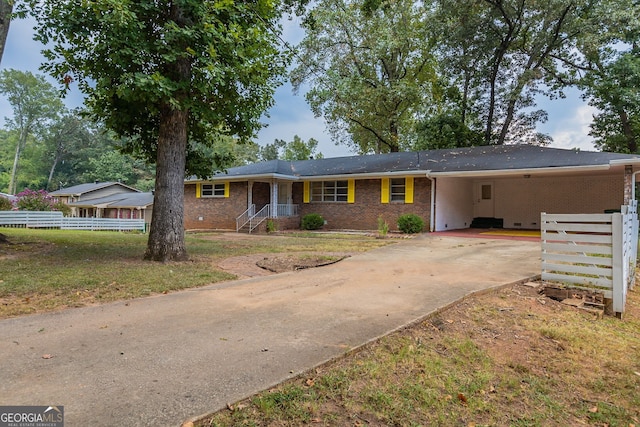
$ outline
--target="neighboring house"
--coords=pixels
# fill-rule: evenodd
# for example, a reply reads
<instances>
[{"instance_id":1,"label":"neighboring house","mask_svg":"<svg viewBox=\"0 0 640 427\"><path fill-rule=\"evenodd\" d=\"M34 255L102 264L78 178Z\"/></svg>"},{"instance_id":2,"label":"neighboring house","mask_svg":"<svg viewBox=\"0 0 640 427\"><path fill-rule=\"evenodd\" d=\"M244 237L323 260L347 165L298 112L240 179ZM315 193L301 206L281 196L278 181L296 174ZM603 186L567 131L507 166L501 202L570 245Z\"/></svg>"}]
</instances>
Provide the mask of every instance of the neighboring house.
<instances>
[{"instance_id":1,"label":"neighboring house","mask_svg":"<svg viewBox=\"0 0 640 427\"><path fill-rule=\"evenodd\" d=\"M540 213L598 213L616 209L633 197L636 171L640 169L640 156L624 154L557 149L526 145L509 145L408 152L299 161L270 161L233 168L205 180L190 178L185 181L185 229L236 229L236 219L248 210L253 215L267 205L268 216L278 223L278 229L299 228L300 218L309 213L319 213L326 221L325 229L345 229L376 230L378 217L382 217L394 231L398 216L408 213L420 215L433 231L467 228L471 226L540 229Z\"/></svg>"},{"instance_id":2,"label":"neighboring house","mask_svg":"<svg viewBox=\"0 0 640 427\"><path fill-rule=\"evenodd\" d=\"M13 202L14 201L18 198L17 197L13 195L1 192L0 193L0 197L8 199L8 200Z\"/></svg>"},{"instance_id":3,"label":"neighboring house","mask_svg":"<svg viewBox=\"0 0 640 427\"><path fill-rule=\"evenodd\" d=\"M77 217L143 219L148 223L151 221L154 195L149 192L141 192L134 188L118 182L97 182L86 184L81 184L49 193L52 197L72 207L72 216Z\"/></svg>"}]
</instances>

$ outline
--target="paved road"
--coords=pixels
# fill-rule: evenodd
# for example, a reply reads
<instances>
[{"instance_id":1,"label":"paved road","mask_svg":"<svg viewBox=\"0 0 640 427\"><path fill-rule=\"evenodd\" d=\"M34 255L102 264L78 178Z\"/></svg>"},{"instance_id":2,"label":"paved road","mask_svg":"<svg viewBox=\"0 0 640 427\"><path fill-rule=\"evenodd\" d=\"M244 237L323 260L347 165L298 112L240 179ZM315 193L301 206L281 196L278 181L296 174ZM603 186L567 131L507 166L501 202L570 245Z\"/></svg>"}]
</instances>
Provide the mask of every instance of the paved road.
<instances>
[{"instance_id":1,"label":"paved road","mask_svg":"<svg viewBox=\"0 0 640 427\"><path fill-rule=\"evenodd\" d=\"M235 401L271 386L418 319L473 292L521 280L539 274L539 243L426 235L358 255L331 266L238 281L154 297L0 321L0 405L64 405L66 426L178 426L189 418L219 409Z\"/></svg>"}]
</instances>

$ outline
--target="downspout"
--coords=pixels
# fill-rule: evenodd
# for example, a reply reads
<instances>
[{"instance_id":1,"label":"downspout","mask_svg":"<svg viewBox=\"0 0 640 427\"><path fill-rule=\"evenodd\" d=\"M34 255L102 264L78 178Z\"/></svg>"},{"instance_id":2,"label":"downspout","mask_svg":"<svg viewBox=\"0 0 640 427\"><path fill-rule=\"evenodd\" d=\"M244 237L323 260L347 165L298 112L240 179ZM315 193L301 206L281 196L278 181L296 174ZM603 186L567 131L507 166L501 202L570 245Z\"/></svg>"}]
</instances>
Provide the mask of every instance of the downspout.
<instances>
[{"instance_id":1,"label":"downspout","mask_svg":"<svg viewBox=\"0 0 640 427\"><path fill-rule=\"evenodd\" d=\"M431 171L430 170L426 172L426 178L431 181L430 189L431 188L430 214L430 232L435 232L435 207L436 185L436 179L430 176Z\"/></svg>"}]
</instances>

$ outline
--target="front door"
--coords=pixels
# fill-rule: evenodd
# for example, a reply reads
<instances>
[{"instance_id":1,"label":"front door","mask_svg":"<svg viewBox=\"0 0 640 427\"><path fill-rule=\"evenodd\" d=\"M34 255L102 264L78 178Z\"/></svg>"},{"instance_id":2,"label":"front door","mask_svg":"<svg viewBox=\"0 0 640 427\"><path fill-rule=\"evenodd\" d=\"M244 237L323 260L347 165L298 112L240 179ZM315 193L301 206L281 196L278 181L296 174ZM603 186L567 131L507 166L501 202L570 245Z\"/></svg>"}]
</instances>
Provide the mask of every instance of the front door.
<instances>
[{"instance_id":1,"label":"front door","mask_svg":"<svg viewBox=\"0 0 640 427\"><path fill-rule=\"evenodd\" d=\"M287 205L291 203L291 193L290 195L291 184L289 183L279 183L278 186L278 204L281 205Z\"/></svg>"},{"instance_id":2,"label":"front door","mask_svg":"<svg viewBox=\"0 0 640 427\"><path fill-rule=\"evenodd\" d=\"M278 183L278 216L291 216L291 203L292 199L291 190L292 186L291 183Z\"/></svg>"},{"instance_id":3,"label":"front door","mask_svg":"<svg viewBox=\"0 0 640 427\"><path fill-rule=\"evenodd\" d=\"M493 218L495 214L494 209L494 190L492 182L477 182L474 193L475 200L474 201L474 217Z\"/></svg>"}]
</instances>

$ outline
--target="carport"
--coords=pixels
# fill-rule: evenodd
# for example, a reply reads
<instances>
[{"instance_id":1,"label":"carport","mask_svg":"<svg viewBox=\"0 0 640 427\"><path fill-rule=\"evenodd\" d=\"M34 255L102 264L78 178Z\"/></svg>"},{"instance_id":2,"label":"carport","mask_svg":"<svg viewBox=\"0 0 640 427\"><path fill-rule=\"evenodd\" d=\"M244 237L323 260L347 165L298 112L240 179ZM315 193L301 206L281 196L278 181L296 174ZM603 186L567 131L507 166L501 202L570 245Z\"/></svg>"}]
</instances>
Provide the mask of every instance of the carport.
<instances>
[{"instance_id":1,"label":"carport","mask_svg":"<svg viewBox=\"0 0 640 427\"><path fill-rule=\"evenodd\" d=\"M433 214L432 231L441 231L463 229L471 227L540 230L540 216L541 212L569 214L602 213L606 211L619 209L631 195L631 183L635 178L632 165L608 163L603 165L535 168L508 170L452 171L429 173L432 182ZM486 220L476 224L478 217Z\"/></svg>"}]
</instances>

